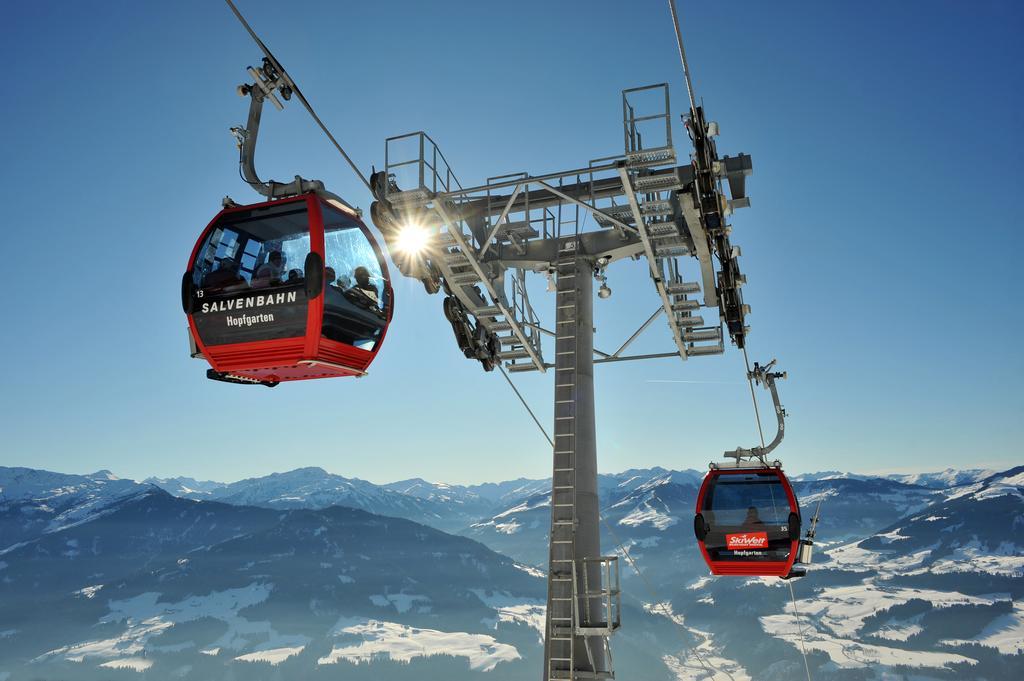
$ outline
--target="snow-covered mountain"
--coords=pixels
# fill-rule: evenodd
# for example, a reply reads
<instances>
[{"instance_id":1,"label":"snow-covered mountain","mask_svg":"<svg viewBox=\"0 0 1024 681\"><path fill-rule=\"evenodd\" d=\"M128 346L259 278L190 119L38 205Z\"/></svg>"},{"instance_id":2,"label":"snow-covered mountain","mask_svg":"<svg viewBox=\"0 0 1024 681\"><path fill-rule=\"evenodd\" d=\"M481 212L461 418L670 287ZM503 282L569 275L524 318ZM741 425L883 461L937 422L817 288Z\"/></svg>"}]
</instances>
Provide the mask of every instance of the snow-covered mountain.
<instances>
[{"instance_id":1,"label":"snow-covered mountain","mask_svg":"<svg viewBox=\"0 0 1024 681\"><path fill-rule=\"evenodd\" d=\"M616 474L599 474L598 486L603 513L627 535L645 534L644 527L648 525L659 531L678 523L681 518L686 520L681 524L690 528L696 492L704 475L696 471L672 471L661 468L633 469ZM512 501L489 518L478 521L464 529L462 533L518 560L541 567L547 561L547 537L550 520L550 481L544 481L546 489Z\"/></svg>"},{"instance_id":2,"label":"snow-covered mountain","mask_svg":"<svg viewBox=\"0 0 1024 681\"><path fill-rule=\"evenodd\" d=\"M0 621L13 626L0 640L0 671L33 677L90 678L112 668L133 669L165 679L183 671L197 680L230 673L253 679L278 667L289 677L314 675L318 667L349 668L395 648L394 662L444 655L465 658L455 668L485 670L522 659L520 648L537 647L537 600L543 597L543 580L477 543L400 519L383 517L348 508L280 512L178 499L159 493L94 522L62 532L59 547L49 537L4 554L7 596L0 598ZM44 563L81 563L79 573L90 585L66 584L52 593L10 598L13 593L32 591ZM145 522L166 527L166 542L131 533L120 543L110 544L120 528ZM108 564L124 564L128 573L95 572L102 554ZM73 545L78 551L54 562L54 550ZM59 619L32 616L39 607L62 613ZM249 526L238 526L240 512Z\"/></svg>"},{"instance_id":3,"label":"snow-covered mountain","mask_svg":"<svg viewBox=\"0 0 1024 681\"><path fill-rule=\"evenodd\" d=\"M830 552L829 568L854 571L873 570L885 578L977 573L1013 578L1024 578L1024 465L969 485L950 488L938 501L905 517L865 539L845 545Z\"/></svg>"},{"instance_id":4,"label":"snow-covered mountain","mask_svg":"<svg viewBox=\"0 0 1024 681\"><path fill-rule=\"evenodd\" d=\"M418 477L380 485L356 478L348 478L330 473L321 468L309 467L228 483L195 480L183 477L162 479L152 478L145 481L157 485L176 496L198 500L215 500L227 503L254 505L276 508L325 508L336 505L346 506L380 514L412 519L443 530L457 530L491 514L510 503L517 503L528 495L550 490L550 480L521 479L474 485L461 485L431 482Z\"/></svg>"},{"instance_id":5,"label":"snow-covered mountain","mask_svg":"<svg viewBox=\"0 0 1024 681\"><path fill-rule=\"evenodd\" d=\"M942 471L929 473L899 474L891 474L884 477L909 484L927 487L934 489L941 489L978 482L998 473L996 469L955 469L949 468Z\"/></svg>"},{"instance_id":6,"label":"snow-covered mountain","mask_svg":"<svg viewBox=\"0 0 1024 681\"><path fill-rule=\"evenodd\" d=\"M875 477L883 477L881 476L874 476L849 472L835 471L821 471L812 473L792 474L788 476L791 482L812 481L839 479L856 479L860 480Z\"/></svg>"},{"instance_id":7,"label":"snow-covered mountain","mask_svg":"<svg viewBox=\"0 0 1024 681\"><path fill-rule=\"evenodd\" d=\"M450 535L414 522L342 507L285 511L179 499L155 489L105 516L37 538L0 556L0 677L6 681L138 678L155 679L290 679L361 678L384 680L485 675L487 679L517 679L539 669L545 582L541 574L466 538ZM646 651L626 639L621 654L633 665L641 665ZM637 641L649 640L651 619L633 613ZM665 672L651 678L669 680Z\"/></svg>"},{"instance_id":8,"label":"snow-covered mountain","mask_svg":"<svg viewBox=\"0 0 1024 681\"><path fill-rule=\"evenodd\" d=\"M409 518L445 530L461 529L518 505L531 497L550 494L550 479L520 479L473 485L460 485L432 482L415 478L380 485L356 478L348 478L330 473L320 468L309 467L228 483L201 481L184 477L147 479L146 483L153 484L176 496L197 500L215 500L227 503L280 508L324 508L334 505L347 506L385 515ZM616 499L656 479L667 479L688 483L699 482L704 475L696 470L672 471L656 467L649 469L635 469L599 476L600 493L604 499Z\"/></svg>"},{"instance_id":9,"label":"snow-covered mountain","mask_svg":"<svg viewBox=\"0 0 1024 681\"><path fill-rule=\"evenodd\" d=\"M873 475L839 471L822 471L814 473L804 473L790 476L792 481L816 481L834 479L854 479L858 480L883 479L935 489L944 489L950 487L977 482L998 472L994 469L958 469L948 468L941 471L920 473L888 474Z\"/></svg>"},{"instance_id":10,"label":"snow-covered mountain","mask_svg":"<svg viewBox=\"0 0 1024 681\"><path fill-rule=\"evenodd\" d=\"M0 550L23 541L79 523L115 508L118 502L150 490L151 486L119 478L105 470L86 475L65 474L35 469L0 466Z\"/></svg>"},{"instance_id":11,"label":"snow-covered mountain","mask_svg":"<svg viewBox=\"0 0 1024 681\"><path fill-rule=\"evenodd\" d=\"M793 679L805 675L799 655L802 638L814 679L870 679L881 670L891 679L955 678L1016 679L1024 672L1024 512L1021 502L1024 468L989 477L971 485L937 489L884 478L830 474L818 475L794 484L806 519L822 501L816 561L808 577L794 583L798 601L795 612L784 582L776 579L742 579L708 576L694 544L691 522L699 480L655 475L617 495L602 480L602 541L608 553L621 543L645 574L640 581L626 562L621 565L623 590L648 604L648 611L705 640L699 645L706 657L735 678ZM477 524L466 533L523 560L543 565L547 557L536 549L546 540L547 498L542 493ZM706 678L707 672L693 659L677 654L663 654L663 663L681 678Z\"/></svg>"},{"instance_id":12,"label":"snow-covered mountain","mask_svg":"<svg viewBox=\"0 0 1024 681\"><path fill-rule=\"evenodd\" d=\"M219 501L230 504L282 509L321 509L333 506L345 506L383 515L412 519L443 529L453 529L464 525L466 512L474 516L473 509L465 510L458 500L436 496L432 498L405 492L400 492L356 478L347 478L329 473L321 468L309 467L261 477L244 479L230 484L203 483L198 490L177 477L162 487L170 493L190 499Z\"/></svg>"},{"instance_id":13,"label":"snow-covered mountain","mask_svg":"<svg viewBox=\"0 0 1024 681\"><path fill-rule=\"evenodd\" d=\"M474 485L454 485L415 478L379 485L355 478L347 478L316 468L304 468L226 484L189 478L147 479L170 493L185 498L278 508L324 508L338 504L381 514L412 519L446 531L458 531L486 542L488 535L495 537L502 550L507 549L510 537L521 527L546 530L546 522L534 523L545 515L545 499L550 493L550 479L523 479ZM833 471L793 476L794 485L805 508L825 498L822 527L842 526L849 536L861 536L906 514L912 507L932 501L945 479L957 484L982 478L984 471L979 469L914 475L878 477ZM599 475L599 490L604 507L614 505L635 491L669 483L698 488L705 472L693 470L675 471L656 467ZM902 478L919 480L922 484L907 481Z\"/></svg>"},{"instance_id":14,"label":"snow-covered mountain","mask_svg":"<svg viewBox=\"0 0 1024 681\"><path fill-rule=\"evenodd\" d=\"M836 670L873 669L881 665L910 673L933 675L955 674L959 678L1020 678L1024 668L1024 525L1024 466L963 486L949 488L938 500L866 538L829 549L801 588L802 599L782 606L779 613L758 618L765 632L795 647L801 646ZM805 631L801 634L796 625L796 612L803 614Z\"/></svg>"},{"instance_id":15,"label":"snow-covered mountain","mask_svg":"<svg viewBox=\"0 0 1024 681\"><path fill-rule=\"evenodd\" d=\"M497 483L486 483L467 486L428 482L419 477L383 485L386 489L431 500L452 501L461 503L487 505L492 508L496 504L500 504L548 489L550 485L549 479L529 479L523 478Z\"/></svg>"},{"instance_id":16,"label":"snow-covered mountain","mask_svg":"<svg viewBox=\"0 0 1024 681\"><path fill-rule=\"evenodd\" d=\"M801 507L801 512L805 520L809 520L820 506L819 535L834 542L867 535L942 498L941 491L888 479L839 476L815 480L794 482L793 486Z\"/></svg>"},{"instance_id":17,"label":"snow-covered mountain","mask_svg":"<svg viewBox=\"0 0 1024 681\"><path fill-rule=\"evenodd\" d=\"M216 490L226 487L227 483L212 481L200 481L190 477L179 476L171 478L159 478L153 477L147 478L142 482L158 486L174 496L199 500L209 499Z\"/></svg>"},{"instance_id":18,"label":"snow-covered mountain","mask_svg":"<svg viewBox=\"0 0 1024 681\"><path fill-rule=\"evenodd\" d=\"M809 670L814 679L1016 679L1024 677L1024 466L963 486L936 491L891 480L831 476L795 485L807 515L808 500L823 496L822 516L833 524L819 526L817 556L807 578L794 581L795 607L785 582L777 579L710 577L695 558L690 523L672 522L677 517L669 488L655 488L641 506L623 504L624 518L640 507L646 537L616 521L614 527L647 577L642 584L623 566L623 592L644 594L658 605L649 610L706 639L700 648L714 668L711 675L691 657L683 664L664 655L665 664L681 670L680 678L752 678L781 681L805 676L800 650L807 649ZM655 533L657 523L666 528Z\"/></svg>"},{"instance_id":19,"label":"snow-covered mountain","mask_svg":"<svg viewBox=\"0 0 1024 681\"><path fill-rule=\"evenodd\" d=\"M148 487L144 492L120 499L84 521L43 534L0 551L0 603L10 608L20 606L29 611L50 596L70 593L102 583L108 584L194 550L215 545L230 539L272 525L280 516L280 512L267 509L207 502L203 503L174 497L155 487Z\"/></svg>"},{"instance_id":20,"label":"snow-covered mountain","mask_svg":"<svg viewBox=\"0 0 1024 681\"><path fill-rule=\"evenodd\" d=\"M0 527L22 527L25 507L52 520L68 502L87 504L83 515L29 532L0 552L0 681L144 679L382 679L483 675L487 679L521 678L538 670L544 594L543 567L549 518L547 480L522 480L485 486L451 486L414 479L380 486L309 469L226 485L177 479L154 481L190 498L104 474L82 477L5 468ZM807 577L792 583L797 607L780 579L710 578L696 550L690 519L702 472L655 469L600 476L605 553L626 550L645 578L621 560L624 628L612 641L621 674L658 681L712 678L787 680L805 676L799 650L807 648L809 670L817 681L956 678L998 680L1024 678L1024 467L996 474L947 477L955 485L939 488L939 477L917 477L928 485L860 475L820 474L794 483L806 518L822 500L816 560ZM462 528L462 538L398 517L395 509ZM346 507L374 504L388 511L389 518ZM465 510L477 504L489 513L476 519ZM684 645L701 651L699 662Z\"/></svg>"},{"instance_id":21,"label":"snow-covered mountain","mask_svg":"<svg viewBox=\"0 0 1024 681\"><path fill-rule=\"evenodd\" d=\"M696 471L672 471L657 468L642 471L632 470L614 475L602 475L599 479L602 512L608 524L602 527L608 544L619 534L623 542L640 542L665 541L678 544L692 542L692 521L696 500L703 474ZM793 483L805 519L809 519L821 502L820 535L834 541L865 536L944 496L939 491L884 479L827 475L823 478ZM542 565L547 559L546 540L550 516L548 490L517 501L487 519L475 522L462 533L529 564Z\"/></svg>"},{"instance_id":22,"label":"snow-covered mountain","mask_svg":"<svg viewBox=\"0 0 1024 681\"><path fill-rule=\"evenodd\" d=\"M458 516L459 520L455 525L444 523L445 528L454 529L466 521L485 516L494 508L495 500L478 492L475 486L450 485L443 483L432 483L420 478L413 478L380 486L386 490L424 500L441 508L444 515Z\"/></svg>"}]
</instances>

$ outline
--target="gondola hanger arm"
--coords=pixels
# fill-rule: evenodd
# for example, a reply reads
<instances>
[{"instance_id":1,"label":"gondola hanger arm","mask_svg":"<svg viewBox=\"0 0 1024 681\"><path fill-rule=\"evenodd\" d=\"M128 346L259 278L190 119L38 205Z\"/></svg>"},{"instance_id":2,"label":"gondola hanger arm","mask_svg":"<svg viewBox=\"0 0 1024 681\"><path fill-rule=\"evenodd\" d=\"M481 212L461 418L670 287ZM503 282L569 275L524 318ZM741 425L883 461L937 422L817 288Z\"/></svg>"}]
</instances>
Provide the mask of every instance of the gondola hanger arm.
<instances>
[{"instance_id":1,"label":"gondola hanger arm","mask_svg":"<svg viewBox=\"0 0 1024 681\"><path fill-rule=\"evenodd\" d=\"M284 108L276 93L287 102L293 94L292 87L275 64L268 58L264 56L262 68L247 66L247 71L253 77L254 83L238 85L237 91L240 96L249 96L250 102L246 128L234 127L230 131L236 138L239 150L239 161L240 173L245 182L258 192L271 200L312 192L350 207L348 203L333 193L326 190L322 181L305 179L297 175L292 182L282 183L272 180L262 181L255 170L255 153L264 102L268 100L279 110Z\"/></svg>"},{"instance_id":2,"label":"gondola hanger arm","mask_svg":"<svg viewBox=\"0 0 1024 681\"><path fill-rule=\"evenodd\" d=\"M265 44L259 37L235 5L232 0L226 0L227 5L264 54L264 72L273 71L274 80L279 81L276 86L287 101L293 93L332 144L341 155L352 170L371 193L374 192L368 179L360 170L317 114L298 86ZM282 109L282 104L273 96L272 91L266 93L277 108ZM261 86L260 79L257 77L257 86ZM250 66L250 74L254 71Z\"/></svg>"},{"instance_id":3,"label":"gondola hanger arm","mask_svg":"<svg viewBox=\"0 0 1024 681\"><path fill-rule=\"evenodd\" d=\"M787 378L787 372L779 372L771 370L776 366L776 359L772 359L768 364L762 366L755 362L752 370L748 371L747 379L758 385L770 390L777 419L777 432L772 441L765 445L747 449L740 447L733 451L725 452L725 457L735 459L738 466L742 460L758 459L767 466L767 457L783 440L785 433L785 418L788 414L780 401L775 380ZM782 465L777 460L771 465Z\"/></svg>"}]
</instances>

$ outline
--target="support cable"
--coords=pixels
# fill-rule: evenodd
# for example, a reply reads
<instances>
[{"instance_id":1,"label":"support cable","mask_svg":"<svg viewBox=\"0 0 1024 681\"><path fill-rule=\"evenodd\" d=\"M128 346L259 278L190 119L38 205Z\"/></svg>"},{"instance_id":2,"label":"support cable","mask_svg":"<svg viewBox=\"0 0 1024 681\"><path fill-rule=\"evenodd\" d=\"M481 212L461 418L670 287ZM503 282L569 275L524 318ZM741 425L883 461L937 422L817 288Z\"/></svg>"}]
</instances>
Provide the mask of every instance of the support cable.
<instances>
[{"instance_id":1,"label":"support cable","mask_svg":"<svg viewBox=\"0 0 1024 681\"><path fill-rule=\"evenodd\" d=\"M807 681L812 681L807 658L802 622L797 607L797 603L791 579L787 580L793 605L795 619L797 623L800 640L800 647L807 677ZM748 381L754 409L757 426L763 450L765 445L763 432L750 367L747 350L744 345L743 352ZM764 455L762 454L760 458L762 463L767 465ZM772 493L772 497L773 509L775 504L774 493Z\"/></svg>"},{"instance_id":2,"label":"support cable","mask_svg":"<svg viewBox=\"0 0 1024 681\"><path fill-rule=\"evenodd\" d=\"M535 415L533 411L525 400L508 375L503 367L499 363L498 367L511 388L531 417L545 438L553 448L554 444L552 439Z\"/></svg>"},{"instance_id":3,"label":"support cable","mask_svg":"<svg viewBox=\"0 0 1024 681\"><path fill-rule=\"evenodd\" d=\"M372 194L373 190L367 177L361 172L330 131L316 113L295 82L258 36L237 8L232 0L225 0L227 4L233 13L267 57L273 64L275 69L281 74L304 107L333 145L342 156L354 172Z\"/></svg>"},{"instance_id":4,"label":"support cable","mask_svg":"<svg viewBox=\"0 0 1024 681\"><path fill-rule=\"evenodd\" d=\"M798 611L797 601L792 583L792 580L788 580L789 590L790 590L794 613L797 622L800 638L801 650L806 673L807 681L812 681L812 679L807 658L807 654L805 646L805 640L801 618Z\"/></svg>"},{"instance_id":5,"label":"support cable","mask_svg":"<svg viewBox=\"0 0 1024 681\"><path fill-rule=\"evenodd\" d=\"M744 344L743 353L747 375L747 378L754 409L762 450L764 449L765 445L763 430L759 413L759 408L757 403L751 371L746 348ZM762 463L766 464L766 460L763 453L759 457Z\"/></svg>"}]
</instances>

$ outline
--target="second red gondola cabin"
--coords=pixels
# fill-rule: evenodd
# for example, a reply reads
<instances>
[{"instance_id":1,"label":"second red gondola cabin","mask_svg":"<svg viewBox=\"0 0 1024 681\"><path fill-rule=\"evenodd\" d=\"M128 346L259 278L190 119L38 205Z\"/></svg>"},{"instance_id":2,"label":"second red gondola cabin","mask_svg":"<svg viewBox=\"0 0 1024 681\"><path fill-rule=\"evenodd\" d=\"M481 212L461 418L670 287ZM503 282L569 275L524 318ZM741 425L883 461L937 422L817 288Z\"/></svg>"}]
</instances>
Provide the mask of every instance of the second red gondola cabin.
<instances>
[{"instance_id":1,"label":"second red gondola cabin","mask_svg":"<svg viewBox=\"0 0 1024 681\"><path fill-rule=\"evenodd\" d=\"M789 577L796 559L800 536L800 512L798 503L788 479L778 465L734 468L712 468L705 477L698 495L694 525L695 534L703 557L714 575L768 576Z\"/></svg>"}]
</instances>

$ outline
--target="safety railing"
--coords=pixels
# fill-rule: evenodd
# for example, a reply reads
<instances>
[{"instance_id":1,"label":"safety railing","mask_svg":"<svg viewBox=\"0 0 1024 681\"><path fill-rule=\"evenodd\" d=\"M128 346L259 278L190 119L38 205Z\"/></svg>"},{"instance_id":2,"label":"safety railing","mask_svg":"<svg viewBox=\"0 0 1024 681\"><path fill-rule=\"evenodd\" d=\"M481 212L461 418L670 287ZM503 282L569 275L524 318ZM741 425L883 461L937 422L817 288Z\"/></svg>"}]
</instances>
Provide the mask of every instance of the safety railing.
<instances>
[{"instance_id":1,"label":"safety railing","mask_svg":"<svg viewBox=\"0 0 1024 681\"><path fill-rule=\"evenodd\" d=\"M523 329L524 335L529 343L538 351L540 347L540 324L539 319L531 305L525 283L525 271L521 269L509 277L511 292L511 307L510 311Z\"/></svg>"},{"instance_id":2,"label":"safety railing","mask_svg":"<svg viewBox=\"0 0 1024 681\"><path fill-rule=\"evenodd\" d=\"M389 200L398 202L418 196L427 196L441 192L448 192L462 187L443 154L433 140L425 132L420 131L386 139L385 158L385 171L388 177L394 180L400 190L396 192L389 187L386 195Z\"/></svg>"},{"instance_id":3,"label":"safety railing","mask_svg":"<svg viewBox=\"0 0 1024 681\"><path fill-rule=\"evenodd\" d=\"M576 634L586 636L611 636L621 625L621 593L619 579L618 556L601 556L584 558L573 563L574 585L582 584L582 590L574 600Z\"/></svg>"},{"instance_id":4,"label":"safety railing","mask_svg":"<svg viewBox=\"0 0 1024 681\"><path fill-rule=\"evenodd\" d=\"M624 144L627 160L631 166L657 165L675 161L675 152L672 141L671 120L668 85L664 83L624 90L622 91L623 110Z\"/></svg>"}]
</instances>

